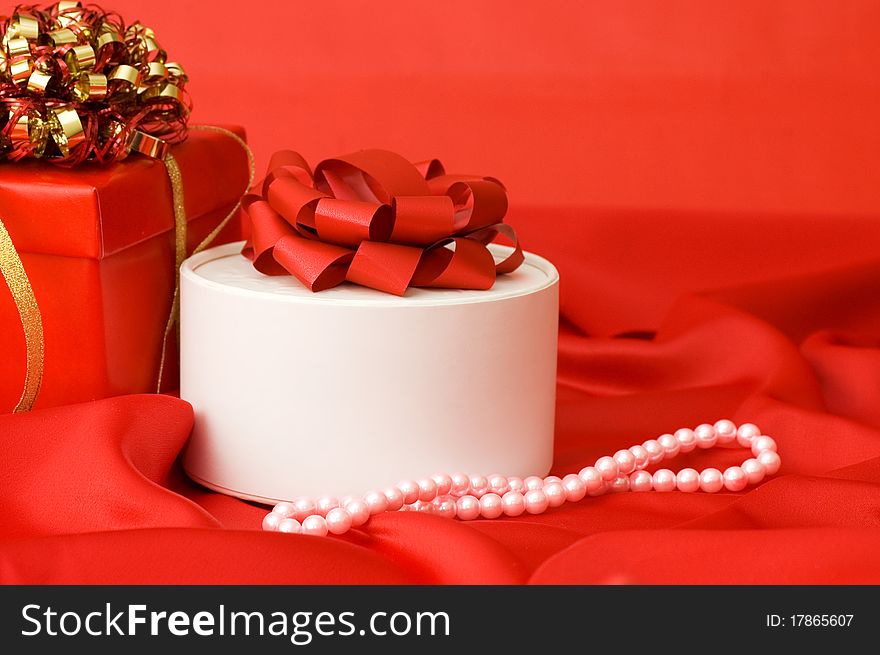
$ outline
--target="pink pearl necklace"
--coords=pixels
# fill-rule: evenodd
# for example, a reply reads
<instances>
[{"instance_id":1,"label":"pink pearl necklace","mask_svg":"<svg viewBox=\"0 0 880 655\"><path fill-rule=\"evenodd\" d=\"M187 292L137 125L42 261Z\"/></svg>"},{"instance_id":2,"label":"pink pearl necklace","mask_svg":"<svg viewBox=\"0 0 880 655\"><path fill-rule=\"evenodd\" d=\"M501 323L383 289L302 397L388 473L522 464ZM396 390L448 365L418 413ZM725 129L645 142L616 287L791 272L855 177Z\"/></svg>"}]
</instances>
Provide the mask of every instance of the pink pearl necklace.
<instances>
[{"instance_id":1,"label":"pink pearl necklace","mask_svg":"<svg viewBox=\"0 0 880 655\"><path fill-rule=\"evenodd\" d=\"M366 523L370 516L388 511L417 511L463 520L515 517L524 513L539 514L568 502L578 502L586 496L594 497L609 492L681 491L714 493L725 489L735 493L777 472L781 464L775 441L749 422L737 428L730 420L720 420L713 425L703 424L692 430L684 428L598 459L595 464L560 478L555 476L518 478L499 475L479 476L440 473L418 481L408 480L382 491L372 491L361 497L350 497L339 500L333 497L301 498L293 502L280 502L264 519L262 525L266 531L324 536L330 533L339 535ZM666 468L650 473L645 468L697 448L708 449L716 446L749 448L753 457L723 471L710 467L700 472L688 467L676 473Z\"/></svg>"}]
</instances>

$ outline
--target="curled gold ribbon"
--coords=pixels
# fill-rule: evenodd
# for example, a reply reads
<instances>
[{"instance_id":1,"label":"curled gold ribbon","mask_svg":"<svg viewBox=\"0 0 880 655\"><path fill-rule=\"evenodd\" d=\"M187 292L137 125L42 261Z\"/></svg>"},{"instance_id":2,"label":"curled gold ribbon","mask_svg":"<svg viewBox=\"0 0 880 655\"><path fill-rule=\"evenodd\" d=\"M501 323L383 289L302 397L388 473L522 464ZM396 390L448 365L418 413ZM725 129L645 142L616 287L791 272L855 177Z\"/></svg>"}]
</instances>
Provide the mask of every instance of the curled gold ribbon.
<instances>
[{"instance_id":1,"label":"curled gold ribbon","mask_svg":"<svg viewBox=\"0 0 880 655\"><path fill-rule=\"evenodd\" d=\"M0 269L13 298L24 330L27 360L26 376L22 393L14 412L25 412L31 409L36 399L42 381L44 357L43 329L41 315L37 301L22 262L3 223L0 218Z\"/></svg>"},{"instance_id":2,"label":"curled gold ribbon","mask_svg":"<svg viewBox=\"0 0 880 655\"><path fill-rule=\"evenodd\" d=\"M0 160L18 161L25 158L41 158L61 165L76 165L88 160L103 163L120 160L129 153L129 140L135 132L146 133L167 143L178 143L185 140L191 105L186 89L188 78L180 64L167 59L167 52L158 45L154 31L138 22L127 25L119 15L76 0L62 0L44 8L20 5L11 18L0 17ZM47 125L49 129L33 131L31 140L9 138L18 121L21 106L31 121ZM122 135L117 126L122 123Z\"/></svg>"}]
</instances>

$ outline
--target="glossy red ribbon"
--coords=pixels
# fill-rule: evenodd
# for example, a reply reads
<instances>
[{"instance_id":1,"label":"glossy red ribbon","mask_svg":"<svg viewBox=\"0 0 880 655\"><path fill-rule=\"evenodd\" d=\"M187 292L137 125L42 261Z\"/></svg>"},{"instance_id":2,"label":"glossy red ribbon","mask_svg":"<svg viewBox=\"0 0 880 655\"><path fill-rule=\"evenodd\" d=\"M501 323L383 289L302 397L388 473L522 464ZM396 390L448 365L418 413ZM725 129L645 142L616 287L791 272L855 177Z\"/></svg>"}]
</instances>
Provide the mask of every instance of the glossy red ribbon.
<instances>
[{"instance_id":1,"label":"glossy red ribbon","mask_svg":"<svg viewBox=\"0 0 880 655\"><path fill-rule=\"evenodd\" d=\"M493 286L496 276L514 271L524 260L514 229L502 222L507 209L506 190L498 180L488 177L446 174L440 161L434 160L414 164L397 154L381 150L366 150L320 162L313 174L303 157L293 151L281 151L274 154L260 192L247 195L242 202L250 227L250 236L242 251L260 272L269 275L293 275L315 293L347 281L402 296L410 286L485 290ZM513 244L513 252L497 263L487 245L502 236Z\"/></svg>"}]
</instances>

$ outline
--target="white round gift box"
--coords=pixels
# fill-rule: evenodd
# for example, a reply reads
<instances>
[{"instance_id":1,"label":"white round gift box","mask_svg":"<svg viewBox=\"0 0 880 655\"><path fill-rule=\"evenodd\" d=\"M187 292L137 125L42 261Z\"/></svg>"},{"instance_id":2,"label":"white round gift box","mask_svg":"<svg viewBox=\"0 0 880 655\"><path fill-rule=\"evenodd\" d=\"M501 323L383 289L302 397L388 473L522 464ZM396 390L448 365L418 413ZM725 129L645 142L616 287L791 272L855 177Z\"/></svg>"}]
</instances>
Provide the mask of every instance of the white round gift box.
<instances>
[{"instance_id":1,"label":"white round gift box","mask_svg":"<svg viewBox=\"0 0 880 655\"><path fill-rule=\"evenodd\" d=\"M186 260L181 270L181 397L193 404L195 426L184 457L184 468L193 479L210 488L247 499L271 503L300 496L353 495L441 472L522 476L547 474L552 461L558 316L558 273L551 263L529 252L522 267L498 279L491 290L410 289L403 298L348 284L314 294L292 277L262 276L240 252L241 243L212 248ZM509 250L492 245L496 257Z\"/></svg>"}]
</instances>

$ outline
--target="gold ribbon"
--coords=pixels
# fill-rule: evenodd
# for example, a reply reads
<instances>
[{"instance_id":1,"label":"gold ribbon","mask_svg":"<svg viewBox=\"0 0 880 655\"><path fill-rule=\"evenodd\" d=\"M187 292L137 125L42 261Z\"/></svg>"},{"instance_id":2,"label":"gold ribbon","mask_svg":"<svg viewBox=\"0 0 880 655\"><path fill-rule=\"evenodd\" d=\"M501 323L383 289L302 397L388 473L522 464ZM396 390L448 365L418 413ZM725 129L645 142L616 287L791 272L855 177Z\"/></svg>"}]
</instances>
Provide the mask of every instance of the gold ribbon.
<instances>
[{"instance_id":1,"label":"gold ribbon","mask_svg":"<svg viewBox=\"0 0 880 655\"><path fill-rule=\"evenodd\" d=\"M13 412L25 412L31 409L37 396L42 381L44 358L44 345L42 320L38 304L24 266L0 217L0 270L10 291L19 314L25 337L27 365L23 392Z\"/></svg>"},{"instance_id":2,"label":"gold ribbon","mask_svg":"<svg viewBox=\"0 0 880 655\"><path fill-rule=\"evenodd\" d=\"M128 154L128 144L117 137L120 125L151 134L170 142L183 141L192 105L185 89L189 79L180 64L168 60L167 52L158 45L154 31L138 22L126 26L120 16L95 6L85 6L78 0L63 0L43 9L33 6L18 6L10 18L0 17L0 113L10 113L7 122L16 127L2 129L5 144L0 149L0 159L45 158L56 163L75 165L86 160L105 162L120 159Z\"/></svg>"},{"instance_id":3,"label":"gold ribbon","mask_svg":"<svg viewBox=\"0 0 880 655\"><path fill-rule=\"evenodd\" d=\"M23 392L14 412L26 412L32 408L38 394L42 379L44 363L44 338L41 314L34 292L21 260L3 223L0 218L0 269L13 298L24 330L27 356L27 365ZM187 220L185 211L183 181L179 166L171 153L165 155L164 162L171 186L175 224L175 287L170 314L165 328L157 384L157 393L160 392L167 354L168 340L178 321L179 315L180 289L179 276L180 267L187 255ZM233 132L220 127L204 125L190 128L224 134L237 142L246 152L249 164L249 181L241 196L252 187L255 176L255 163L253 154L246 142ZM200 252L209 246L229 223L238 211L241 203L240 199L235 205L203 241L197 245L192 254Z\"/></svg>"},{"instance_id":4,"label":"gold ribbon","mask_svg":"<svg viewBox=\"0 0 880 655\"><path fill-rule=\"evenodd\" d=\"M180 299L180 268L187 255L187 219L185 210L183 180L178 164L172 154L168 153L163 160L171 186L175 223L175 286L171 309L164 332L156 390L160 394L167 356L169 337L178 324ZM245 141L233 132L221 127L206 125L190 126L191 130L211 131L226 135L238 143L247 154L249 166L249 177L247 185L234 206L206 238L196 246L192 253L194 255L207 248L229 223L241 207L241 199L253 185L255 177L255 162L253 153Z\"/></svg>"}]
</instances>

